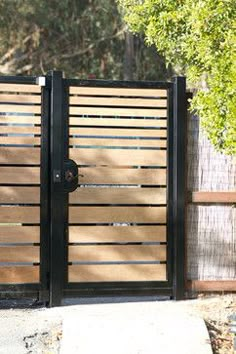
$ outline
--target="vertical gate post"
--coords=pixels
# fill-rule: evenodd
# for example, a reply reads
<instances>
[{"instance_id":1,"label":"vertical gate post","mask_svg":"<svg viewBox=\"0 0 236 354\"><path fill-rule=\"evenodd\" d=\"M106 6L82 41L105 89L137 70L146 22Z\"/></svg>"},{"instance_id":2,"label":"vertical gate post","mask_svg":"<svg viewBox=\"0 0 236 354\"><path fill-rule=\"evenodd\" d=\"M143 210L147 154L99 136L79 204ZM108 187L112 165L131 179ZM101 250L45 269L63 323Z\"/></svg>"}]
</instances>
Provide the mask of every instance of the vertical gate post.
<instances>
[{"instance_id":1,"label":"vertical gate post","mask_svg":"<svg viewBox=\"0 0 236 354\"><path fill-rule=\"evenodd\" d=\"M175 77L173 85L173 126L174 130L173 143L173 216L174 236L174 273L173 286L174 298L177 300L183 299L185 292L185 180L186 164L185 160L186 138L187 100L186 102L186 81L185 77Z\"/></svg>"},{"instance_id":2,"label":"vertical gate post","mask_svg":"<svg viewBox=\"0 0 236 354\"><path fill-rule=\"evenodd\" d=\"M51 91L50 132L50 147L51 167L50 171L51 179L51 225L50 264L50 297L49 306L59 306L61 303L63 293L65 264L65 244L64 240L65 216L65 194L63 188L64 179L63 172L63 165L65 152L64 135L64 98L62 73L59 71L53 71L48 74L51 75Z\"/></svg>"}]
</instances>

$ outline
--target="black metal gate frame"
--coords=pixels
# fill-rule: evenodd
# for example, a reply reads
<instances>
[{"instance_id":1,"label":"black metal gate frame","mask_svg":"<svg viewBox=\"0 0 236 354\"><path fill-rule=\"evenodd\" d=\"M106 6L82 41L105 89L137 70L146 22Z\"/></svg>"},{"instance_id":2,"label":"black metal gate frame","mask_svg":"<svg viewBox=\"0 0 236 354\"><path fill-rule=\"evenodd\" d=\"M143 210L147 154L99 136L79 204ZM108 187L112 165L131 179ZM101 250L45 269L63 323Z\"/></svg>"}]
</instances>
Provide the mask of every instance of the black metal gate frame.
<instances>
[{"instance_id":1,"label":"black metal gate frame","mask_svg":"<svg viewBox=\"0 0 236 354\"><path fill-rule=\"evenodd\" d=\"M74 80L63 79L61 71L51 71L46 77L46 84L42 89L41 166L41 182L40 243L40 284L0 285L1 298L4 294L13 296L30 297L37 296L38 300L46 303L50 306L59 306L65 297L111 295L109 296L126 295L167 295L176 300L184 298L185 288L185 253L184 246L185 224L185 174L186 166L185 159L186 121L187 115L186 86L185 77L175 77L172 82L148 82L88 80ZM146 282L128 282L74 283L68 284L67 248L68 240L68 194L65 190L65 167L68 160L69 142L69 89L70 85L77 86L131 88L145 88L168 89L168 124L167 169L168 173L167 190L168 201L167 208L167 265L168 281ZM0 77L0 83L34 84L39 82L37 77Z\"/></svg>"}]
</instances>

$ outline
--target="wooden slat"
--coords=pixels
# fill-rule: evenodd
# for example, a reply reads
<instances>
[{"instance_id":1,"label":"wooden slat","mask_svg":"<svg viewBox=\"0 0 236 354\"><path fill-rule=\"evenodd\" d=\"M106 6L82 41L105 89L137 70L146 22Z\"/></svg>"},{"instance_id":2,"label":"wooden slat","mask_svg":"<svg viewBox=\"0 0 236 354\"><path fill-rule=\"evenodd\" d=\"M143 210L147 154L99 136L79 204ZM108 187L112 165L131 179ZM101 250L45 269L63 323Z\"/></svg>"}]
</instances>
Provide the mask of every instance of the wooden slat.
<instances>
[{"instance_id":1,"label":"wooden slat","mask_svg":"<svg viewBox=\"0 0 236 354\"><path fill-rule=\"evenodd\" d=\"M0 206L0 223L39 223L40 219L40 207L32 207L26 206L28 207L18 206Z\"/></svg>"},{"instance_id":2,"label":"wooden slat","mask_svg":"<svg viewBox=\"0 0 236 354\"><path fill-rule=\"evenodd\" d=\"M72 115L88 115L92 116L93 115L97 116L98 115L105 116L126 117L167 117L167 110L165 109L153 109L131 108L110 108L98 107L70 106L69 109L69 114ZM0 108L2 112L6 112L5 111Z\"/></svg>"},{"instance_id":3,"label":"wooden slat","mask_svg":"<svg viewBox=\"0 0 236 354\"><path fill-rule=\"evenodd\" d=\"M77 246L73 246L69 246L69 262L104 262L108 261L113 262L139 261L166 261L166 245L110 245L106 246L102 245Z\"/></svg>"},{"instance_id":4,"label":"wooden slat","mask_svg":"<svg viewBox=\"0 0 236 354\"><path fill-rule=\"evenodd\" d=\"M107 282L118 281L116 282L125 281L165 281L167 274L166 269L166 265L162 264L157 264L153 265L147 264L125 264L120 265L73 265L69 266L69 282Z\"/></svg>"},{"instance_id":5,"label":"wooden slat","mask_svg":"<svg viewBox=\"0 0 236 354\"><path fill-rule=\"evenodd\" d=\"M211 192L213 191L208 192L204 191L206 192L198 191L200 192L195 191L197 192L191 192L190 199L191 202L194 203L236 203L236 191L228 191L222 192L224 191Z\"/></svg>"},{"instance_id":6,"label":"wooden slat","mask_svg":"<svg viewBox=\"0 0 236 354\"><path fill-rule=\"evenodd\" d=\"M16 84L4 83L0 83L0 91L5 92L21 92L40 93L41 91L41 87L37 85L23 84Z\"/></svg>"},{"instance_id":7,"label":"wooden slat","mask_svg":"<svg viewBox=\"0 0 236 354\"><path fill-rule=\"evenodd\" d=\"M69 149L70 158L74 160L77 164L86 165L92 164L107 165L129 165L140 165L147 166L151 165L160 166L166 166L167 163L166 158L166 151L162 150L143 150L107 149L73 148Z\"/></svg>"},{"instance_id":8,"label":"wooden slat","mask_svg":"<svg viewBox=\"0 0 236 354\"><path fill-rule=\"evenodd\" d=\"M30 147L0 147L0 164L19 164L17 165L26 164L40 164L40 148Z\"/></svg>"},{"instance_id":9,"label":"wooden slat","mask_svg":"<svg viewBox=\"0 0 236 354\"><path fill-rule=\"evenodd\" d=\"M12 94L4 94L0 93L0 102L9 103L31 103L40 104L41 102L41 95L36 95Z\"/></svg>"},{"instance_id":10,"label":"wooden slat","mask_svg":"<svg viewBox=\"0 0 236 354\"><path fill-rule=\"evenodd\" d=\"M0 104L0 112L14 112L25 113L31 113L40 114L41 112L41 106L29 105L10 105Z\"/></svg>"},{"instance_id":11,"label":"wooden slat","mask_svg":"<svg viewBox=\"0 0 236 354\"><path fill-rule=\"evenodd\" d=\"M40 137L21 136L0 136L0 144L8 144L13 145L11 144L18 145L40 145L41 140Z\"/></svg>"},{"instance_id":12,"label":"wooden slat","mask_svg":"<svg viewBox=\"0 0 236 354\"><path fill-rule=\"evenodd\" d=\"M116 106L137 107L167 107L167 100L165 99L151 99L135 98L129 99L131 98L107 97L93 97L79 96L81 97L75 96L70 96L69 100L69 104L72 105L84 105L91 106L89 105L98 106ZM0 95L0 99L1 101L1 97Z\"/></svg>"},{"instance_id":13,"label":"wooden slat","mask_svg":"<svg viewBox=\"0 0 236 354\"><path fill-rule=\"evenodd\" d=\"M166 226L69 226L69 242L73 243L80 242L118 242L166 242Z\"/></svg>"},{"instance_id":14,"label":"wooden slat","mask_svg":"<svg viewBox=\"0 0 236 354\"><path fill-rule=\"evenodd\" d=\"M69 223L109 223L116 222L147 223L166 223L166 207L109 207L84 207L82 206L78 207L74 207L70 206L69 209Z\"/></svg>"},{"instance_id":15,"label":"wooden slat","mask_svg":"<svg viewBox=\"0 0 236 354\"><path fill-rule=\"evenodd\" d=\"M166 185L166 180L167 174L166 169L133 169L129 168L121 169L117 168L99 167L95 168L92 167L88 168L79 168L79 183L84 184L130 184L153 185Z\"/></svg>"},{"instance_id":16,"label":"wooden slat","mask_svg":"<svg viewBox=\"0 0 236 354\"><path fill-rule=\"evenodd\" d=\"M167 120L165 119L135 119L131 118L127 119L111 118L102 118L80 117L70 117L69 120L69 124L71 125L86 126L96 126L119 127L151 127L156 128L161 127L165 128L167 125ZM166 137L166 130L159 130L156 134L161 137L163 136Z\"/></svg>"},{"instance_id":17,"label":"wooden slat","mask_svg":"<svg viewBox=\"0 0 236 354\"><path fill-rule=\"evenodd\" d=\"M167 90L163 89L159 89L151 88L153 89L145 88L126 88L96 87L79 87L71 86L69 89L69 93L72 94L84 95L109 96L114 96L147 97L167 97Z\"/></svg>"},{"instance_id":18,"label":"wooden slat","mask_svg":"<svg viewBox=\"0 0 236 354\"><path fill-rule=\"evenodd\" d=\"M166 140L157 140L125 139L109 139L89 138L71 138L69 139L69 143L70 145L91 146L101 146L118 147L116 146L129 147L133 146L136 147L166 147L166 143L167 144Z\"/></svg>"},{"instance_id":19,"label":"wooden slat","mask_svg":"<svg viewBox=\"0 0 236 354\"><path fill-rule=\"evenodd\" d=\"M0 183L9 184L39 184L40 182L40 168L38 167L14 167L3 166L5 167L0 167Z\"/></svg>"},{"instance_id":20,"label":"wooden slat","mask_svg":"<svg viewBox=\"0 0 236 354\"><path fill-rule=\"evenodd\" d=\"M40 241L40 227L38 226L28 226L14 225L10 225L4 226L0 225L0 243L39 243Z\"/></svg>"},{"instance_id":21,"label":"wooden slat","mask_svg":"<svg viewBox=\"0 0 236 354\"><path fill-rule=\"evenodd\" d=\"M190 290L200 292L225 292L223 291L232 292L236 292L236 280L219 280L221 281L214 280L210 281L200 280L193 280L187 282L187 289Z\"/></svg>"},{"instance_id":22,"label":"wooden slat","mask_svg":"<svg viewBox=\"0 0 236 354\"><path fill-rule=\"evenodd\" d=\"M0 117L0 123L5 124L11 123L24 124L40 124L41 122L41 117L39 116L28 115L28 116L13 115L7 116L8 115L3 115L1 116Z\"/></svg>"},{"instance_id":23,"label":"wooden slat","mask_svg":"<svg viewBox=\"0 0 236 354\"><path fill-rule=\"evenodd\" d=\"M40 134L41 132L41 128L38 126L12 126L8 125L10 126L1 126L0 134L33 134Z\"/></svg>"},{"instance_id":24,"label":"wooden slat","mask_svg":"<svg viewBox=\"0 0 236 354\"><path fill-rule=\"evenodd\" d=\"M69 129L69 133L72 137L72 135L76 135L83 136L81 135L92 136L105 136L126 137L146 137L153 138L166 137L167 133L166 130L154 129L130 129L122 128L124 129L114 128L97 128L97 129L85 127L70 127ZM112 121L117 121L113 119ZM123 119L119 121L123 121Z\"/></svg>"},{"instance_id":25,"label":"wooden slat","mask_svg":"<svg viewBox=\"0 0 236 354\"><path fill-rule=\"evenodd\" d=\"M0 248L0 262L5 263L9 262L9 263L13 262L17 263L18 262L39 262L39 246L3 246L1 247ZM0 268L0 273L1 271L1 266Z\"/></svg>"},{"instance_id":26,"label":"wooden slat","mask_svg":"<svg viewBox=\"0 0 236 354\"><path fill-rule=\"evenodd\" d=\"M18 266L12 267L0 267L0 283L3 284L12 284L31 283L39 283L39 266Z\"/></svg>"},{"instance_id":27,"label":"wooden slat","mask_svg":"<svg viewBox=\"0 0 236 354\"><path fill-rule=\"evenodd\" d=\"M1 187L0 185L0 203L5 203L28 204L26 203L32 204L36 204L40 203L40 187L17 187L13 186Z\"/></svg>"},{"instance_id":28,"label":"wooden slat","mask_svg":"<svg viewBox=\"0 0 236 354\"><path fill-rule=\"evenodd\" d=\"M79 188L73 192L69 194L69 203L94 204L132 204L166 204L166 189L164 188L107 188ZM0 192L1 194L1 187Z\"/></svg>"}]
</instances>

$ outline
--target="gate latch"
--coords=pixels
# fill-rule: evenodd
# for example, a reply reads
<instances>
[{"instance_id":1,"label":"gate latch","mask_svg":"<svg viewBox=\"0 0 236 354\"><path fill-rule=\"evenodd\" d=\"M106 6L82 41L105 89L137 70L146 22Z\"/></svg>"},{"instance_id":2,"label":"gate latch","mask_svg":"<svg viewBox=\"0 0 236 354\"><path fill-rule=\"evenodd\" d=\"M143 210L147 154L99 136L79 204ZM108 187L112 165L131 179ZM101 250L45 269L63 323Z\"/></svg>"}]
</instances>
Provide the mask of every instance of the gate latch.
<instances>
[{"instance_id":1,"label":"gate latch","mask_svg":"<svg viewBox=\"0 0 236 354\"><path fill-rule=\"evenodd\" d=\"M68 159L64 164L64 187L65 191L69 192L73 192L78 186L79 181L78 178L79 177L78 172L78 168L76 163L72 160Z\"/></svg>"}]
</instances>

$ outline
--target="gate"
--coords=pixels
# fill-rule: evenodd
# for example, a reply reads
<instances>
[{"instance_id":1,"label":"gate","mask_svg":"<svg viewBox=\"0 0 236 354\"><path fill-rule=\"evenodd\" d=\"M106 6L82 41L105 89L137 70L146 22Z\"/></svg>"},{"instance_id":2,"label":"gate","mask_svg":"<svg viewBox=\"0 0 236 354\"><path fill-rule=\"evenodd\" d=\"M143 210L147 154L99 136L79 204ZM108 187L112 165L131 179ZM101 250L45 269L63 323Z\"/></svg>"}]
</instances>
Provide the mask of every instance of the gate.
<instances>
[{"instance_id":1,"label":"gate","mask_svg":"<svg viewBox=\"0 0 236 354\"><path fill-rule=\"evenodd\" d=\"M36 78L2 77L0 81L1 132L0 141L0 204L0 283L1 297L14 296L30 296L54 306L60 304L63 298L71 296L162 294L178 299L184 297L184 186L185 164L184 160L186 104L185 79L180 77L171 82L127 82L92 80L70 80L62 78L61 72L53 71L45 77Z\"/></svg>"}]
</instances>

